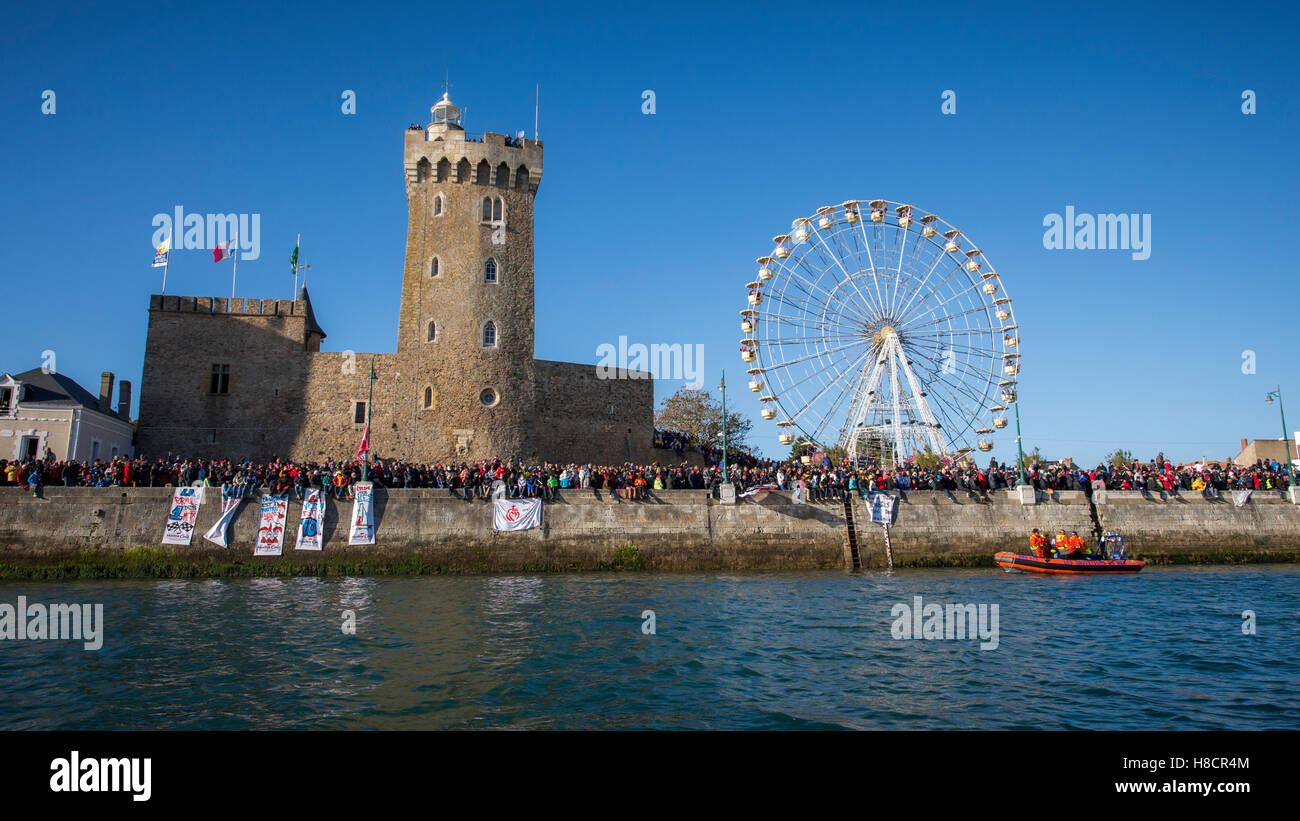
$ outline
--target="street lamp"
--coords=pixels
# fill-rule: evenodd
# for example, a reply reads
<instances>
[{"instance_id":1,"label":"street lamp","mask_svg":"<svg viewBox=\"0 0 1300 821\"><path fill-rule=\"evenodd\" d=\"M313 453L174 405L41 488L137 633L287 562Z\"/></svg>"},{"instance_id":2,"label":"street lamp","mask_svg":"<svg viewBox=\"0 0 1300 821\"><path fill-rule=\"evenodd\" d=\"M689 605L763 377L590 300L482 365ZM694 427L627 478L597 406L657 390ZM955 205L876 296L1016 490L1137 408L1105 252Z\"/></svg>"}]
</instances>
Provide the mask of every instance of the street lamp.
<instances>
[{"instance_id":1,"label":"street lamp","mask_svg":"<svg viewBox=\"0 0 1300 821\"><path fill-rule=\"evenodd\" d=\"M1017 487L1025 485L1024 456L1023 452L1019 410L1019 403L1015 401L1016 425L1016 440L1018 451L1018 476Z\"/></svg>"},{"instance_id":2,"label":"street lamp","mask_svg":"<svg viewBox=\"0 0 1300 821\"><path fill-rule=\"evenodd\" d=\"M725 391L725 368L721 375L721 379L719 389L722 399L722 484L728 484L727 441L727 417Z\"/></svg>"},{"instance_id":3,"label":"street lamp","mask_svg":"<svg viewBox=\"0 0 1300 821\"><path fill-rule=\"evenodd\" d=\"M1296 484L1296 478L1291 453L1291 443L1287 431L1281 393L1280 384L1275 391L1269 392L1266 396L1266 404L1271 405L1276 397L1281 415L1281 421L1283 433L1283 441L1288 467L1288 484Z\"/></svg>"}]
</instances>

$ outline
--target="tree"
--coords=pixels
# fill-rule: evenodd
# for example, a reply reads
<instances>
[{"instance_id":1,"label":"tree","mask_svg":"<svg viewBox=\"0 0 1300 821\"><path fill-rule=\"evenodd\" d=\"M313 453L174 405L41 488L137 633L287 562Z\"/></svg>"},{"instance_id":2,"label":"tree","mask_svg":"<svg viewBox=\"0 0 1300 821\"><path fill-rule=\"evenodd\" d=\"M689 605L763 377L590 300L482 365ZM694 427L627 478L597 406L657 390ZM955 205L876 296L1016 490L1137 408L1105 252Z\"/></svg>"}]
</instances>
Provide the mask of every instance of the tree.
<instances>
[{"instance_id":1,"label":"tree","mask_svg":"<svg viewBox=\"0 0 1300 821\"><path fill-rule=\"evenodd\" d=\"M713 398L708 391L683 387L662 402L655 416L655 428L686 434L694 444L704 447L722 447L722 404ZM727 444L729 453L735 453L744 449L752 427L751 421L735 412L728 412L727 417Z\"/></svg>"},{"instance_id":2,"label":"tree","mask_svg":"<svg viewBox=\"0 0 1300 821\"><path fill-rule=\"evenodd\" d=\"M1131 452L1118 447L1115 451L1105 457L1105 461L1113 468L1121 469L1126 468L1132 464L1133 458Z\"/></svg>"},{"instance_id":3,"label":"tree","mask_svg":"<svg viewBox=\"0 0 1300 821\"><path fill-rule=\"evenodd\" d=\"M1039 449L1036 445L1031 451L1024 451L1024 465L1026 470L1031 469L1035 463L1040 464L1046 462Z\"/></svg>"},{"instance_id":4,"label":"tree","mask_svg":"<svg viewBox=\"0 0 1300 821\"><path fill-rule=\"evenodd\" d=\"M914 457L914 462L917 467L924 470L933 470L943 465L943 457L934 453L929 445L927 445L925 451L916 453Z\"/></svg>"}]
</instances>

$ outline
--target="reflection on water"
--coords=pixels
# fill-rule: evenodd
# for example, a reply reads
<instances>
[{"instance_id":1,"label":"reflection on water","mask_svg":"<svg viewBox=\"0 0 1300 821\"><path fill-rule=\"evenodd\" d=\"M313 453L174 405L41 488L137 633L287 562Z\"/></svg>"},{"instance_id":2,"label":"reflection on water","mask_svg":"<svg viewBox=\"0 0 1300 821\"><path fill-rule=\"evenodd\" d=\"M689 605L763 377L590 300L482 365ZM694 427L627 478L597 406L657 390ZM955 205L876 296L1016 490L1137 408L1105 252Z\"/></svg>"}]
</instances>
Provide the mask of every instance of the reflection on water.
<instances>
[{"instance_id":1,"label":"reflection on water","mask_svg":"<svg viewBox=\"0 0 1300 821\"><path fill-rule=\"evenodd\" d=\"M1044 579L986 571L903 571L893 574L617 574L403 578L179 580L0 584L0 602L103 602L105 623L104 649L87 653L78 642L0 642L0 728L603 728L1295 728L1299 725L1300 566L1149 570L1133 577ZM976 641L897 641L890 636L891 606L919 594L928 602L1000 605L999 649L981 652ZM1258 635L1242 635L1242 611L1257 612ZM657 634L641 633L641 612L655 610ZM356 614L356 634L343 632L344 610Z\"/></svg>"}]
</instances>

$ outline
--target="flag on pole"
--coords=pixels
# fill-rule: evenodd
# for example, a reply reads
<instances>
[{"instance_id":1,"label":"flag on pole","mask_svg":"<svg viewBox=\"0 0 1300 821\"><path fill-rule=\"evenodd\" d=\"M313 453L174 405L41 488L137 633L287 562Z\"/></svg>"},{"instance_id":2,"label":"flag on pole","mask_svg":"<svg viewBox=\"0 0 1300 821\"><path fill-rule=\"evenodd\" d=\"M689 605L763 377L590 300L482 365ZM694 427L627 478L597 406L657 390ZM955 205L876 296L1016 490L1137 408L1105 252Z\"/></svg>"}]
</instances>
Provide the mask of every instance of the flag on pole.
<instances>
[{"instance_id":1,"label":"flag on pole","mask_svg":"<svg viewBox=\"0 0 1300 821\"><path fill-rule=\"evenodd\" d=\"M296 276L298 267L299 249L299 245L296 244L291 256L290 263L291 272Z\"/></svg>"},{"instance_id":2,"label":"flag on pole","mask_svg":"<svg viewBox=\"0 0 1300 821\"><path fill-rule=\"evenodd\" d=\"M364 430L363 437L357 455L357 461L368 461L367 457L369 448L369 422L367 422Z\"/></svg>"},{"instance_id":3,"label":"flag on pole","mask_svg":"<svg viewBox=\"0 0 1300 821\"><path fill-rule=\"evenodd\" d=\"M225 241L216 248L213 249L213 254L214 262L220 262L230 258L234 255L233 244L231 241Z\"/></svg>"},{"instance_id":4,"label":"flag on pole","mask_svg":"<svg viewBox=\"0 0 1300 821\"><path fill-rule=\"evenodd\" d=\"M166 267L168 263L171 236L169 236L156 250L155 256L151 267Z\"/></svg>"}]
</instances>

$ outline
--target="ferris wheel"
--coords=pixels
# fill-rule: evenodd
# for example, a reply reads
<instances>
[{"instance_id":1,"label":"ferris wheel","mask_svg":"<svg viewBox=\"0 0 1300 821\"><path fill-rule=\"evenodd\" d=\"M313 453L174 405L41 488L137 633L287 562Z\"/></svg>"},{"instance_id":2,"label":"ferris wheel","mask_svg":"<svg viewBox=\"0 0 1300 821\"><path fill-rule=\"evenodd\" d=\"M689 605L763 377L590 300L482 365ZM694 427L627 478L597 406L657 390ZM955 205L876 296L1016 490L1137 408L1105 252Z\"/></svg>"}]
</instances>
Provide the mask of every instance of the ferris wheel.
<instances>
[{"instance_id":1,"label":"ferris wheel","mask_svg":"<svg viewBox=\"0 0 1300 821\"><path fill-rule=\"evenodd\" d=\"M747 284L748 304L741 312L741 357L749 366L749 389L760 394L762 419L775 421L781 445L800 443L811 449L842 446L852 460L871 455L890 468L922 452L961 458L975 449L991 451L993 431L1007 427L1007 409L1015 401L1020 362L1018 325L1001 277L968 237L937 216L903 203L851 200L793 221L791 233L776 236L771 254L758 258L756 278Z\"/></svg>"}]
</instances>

